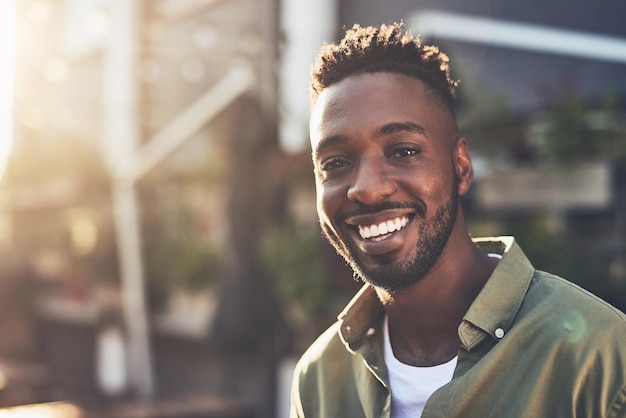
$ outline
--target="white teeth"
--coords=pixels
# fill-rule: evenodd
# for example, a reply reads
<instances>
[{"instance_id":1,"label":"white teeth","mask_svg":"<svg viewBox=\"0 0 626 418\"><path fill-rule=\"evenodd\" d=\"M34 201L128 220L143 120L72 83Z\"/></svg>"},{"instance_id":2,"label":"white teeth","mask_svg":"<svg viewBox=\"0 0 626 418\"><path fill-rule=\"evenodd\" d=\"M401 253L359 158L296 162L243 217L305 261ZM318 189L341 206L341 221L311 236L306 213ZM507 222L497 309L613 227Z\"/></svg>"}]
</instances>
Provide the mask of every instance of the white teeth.
<instances>
[{"instance_id":1,"label":"white teeth","mask_svg":"<svg viewBox=\"0 0 626 418\"><path fill-rule=\"evenodd\" d=\"M404 216L398 218L377 224L366 226L360 226L358 227L361 237L365 239L372 238L387 234L392 232L397 231L407 225L408 221L408 217Z\"/></svg>"}]
</instances>

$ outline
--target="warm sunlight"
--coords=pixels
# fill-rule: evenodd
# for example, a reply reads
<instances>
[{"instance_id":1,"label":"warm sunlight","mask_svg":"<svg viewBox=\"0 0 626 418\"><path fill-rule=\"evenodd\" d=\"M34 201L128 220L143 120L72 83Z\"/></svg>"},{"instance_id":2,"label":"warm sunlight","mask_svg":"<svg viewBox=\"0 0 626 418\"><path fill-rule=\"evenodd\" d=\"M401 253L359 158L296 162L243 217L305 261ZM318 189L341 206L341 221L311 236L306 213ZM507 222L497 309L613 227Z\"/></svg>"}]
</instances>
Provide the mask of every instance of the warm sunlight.
<instances>
[{"instance_id":1,"label":"warm sunlight","mask_svg":"<svg viewBox=\"0 0 626 418\"><path fill-rule=\"evenodd\" d=\"M12 111L14 56L14 25L15 19L14 0L5 0L0 3L0 54L3 58L0 62L0 179L4 173L7 156L11 148L13 131L11 109Z\"/></svg>"}]
</instances>

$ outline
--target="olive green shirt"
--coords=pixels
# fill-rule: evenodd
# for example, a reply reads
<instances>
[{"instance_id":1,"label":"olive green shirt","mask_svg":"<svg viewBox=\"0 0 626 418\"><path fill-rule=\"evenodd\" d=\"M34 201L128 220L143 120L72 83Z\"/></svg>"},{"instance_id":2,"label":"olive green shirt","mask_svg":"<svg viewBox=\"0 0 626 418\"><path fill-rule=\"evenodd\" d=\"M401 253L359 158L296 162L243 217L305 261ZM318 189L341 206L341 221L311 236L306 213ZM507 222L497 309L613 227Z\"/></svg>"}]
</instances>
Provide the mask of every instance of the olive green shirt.
<instances>
[{"instance_id":1,"label":"olive green shirt","mask_svg":"<svg viewBox=\"0 0 626 418\"><path fill-rule=\"evenodd\" d=\"M497 418L557 418L561 417L612 418L626 418L626 315L577 286L558 277L534 269L520 248L510 236L475 240L478 246L486 252L496 252L504 256L465 315L458 329L461 344L458 351L458 363L451 381L436 391L427 401L422 417ZM389 417L391 402L387 369L384 361L382 327L384 311L372 287L364 286L342 313L339 318L303 355L296 368L292 390L291 417Z\"/></svg>"}]
</instances>

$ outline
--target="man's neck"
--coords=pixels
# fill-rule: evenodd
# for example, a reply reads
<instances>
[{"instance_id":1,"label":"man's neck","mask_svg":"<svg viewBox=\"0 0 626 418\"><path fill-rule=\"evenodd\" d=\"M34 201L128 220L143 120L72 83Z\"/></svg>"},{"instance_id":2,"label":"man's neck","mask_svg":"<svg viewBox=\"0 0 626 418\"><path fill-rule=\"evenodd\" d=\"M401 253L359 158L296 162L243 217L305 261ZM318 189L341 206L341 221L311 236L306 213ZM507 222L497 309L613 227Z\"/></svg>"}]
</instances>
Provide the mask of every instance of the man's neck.
<instances>
[{"instance_id":1,"label":"man's neck","mask_svg":"<svg viewBox=\"0 0 626 418\"><path fill-rule=\"evenodd\" d=\"M395 356L404 363L416 366L431 366L444 363L457 355L459 345L458 328L463 317L489 277L498 261L488 257L475 246L468 237L466 241L462 240L453 248L447 248L431 271L420 281L407 290L391 294L381 289L376 289L379 297L389 318L389 328L391 343Z\"/></svg>"}]
</instances>

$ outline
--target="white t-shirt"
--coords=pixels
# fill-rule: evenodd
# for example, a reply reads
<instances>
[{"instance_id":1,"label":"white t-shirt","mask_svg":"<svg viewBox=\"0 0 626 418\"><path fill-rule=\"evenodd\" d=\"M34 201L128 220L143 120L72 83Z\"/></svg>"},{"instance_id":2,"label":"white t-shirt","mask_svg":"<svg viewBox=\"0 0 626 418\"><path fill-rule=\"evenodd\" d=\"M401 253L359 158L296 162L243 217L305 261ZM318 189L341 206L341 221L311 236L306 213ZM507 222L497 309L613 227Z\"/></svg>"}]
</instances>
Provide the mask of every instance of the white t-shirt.
<instances>
[{"instance_id":1,"label":"white t-shirt","mask_svg":"<svg viewBox=\"0 0 626 418\"><path fill-rule=\"evenodd\" d=\"M395 357L390 342L388 324L388 317L386 316L383 329L384 337L384 357L388 370L392 398L391 409L391 418L413 418L421 416L426 402L433 393L452 379L458 358L455 357L447 363L430 367L417 367L404 364ZM490 257L501 259L502 255L490 253Z\"/></svg>"},{"instance_id":2,"label":"white t-shirt","mask_svg":"<svg viewBox=\"0 0 626 418\"><path fill-rule=\"evenodd\" d=\"M435 391L447 383L451 381L457 362L457 356L445 364L429 367L418 367L407 365L401 362L394 356L390 342L387 317L384 323L384 356L388 371L392 399L391 406L391 418L413 418L420 417L426 402Z\"/></svg>"}]
</instances>

